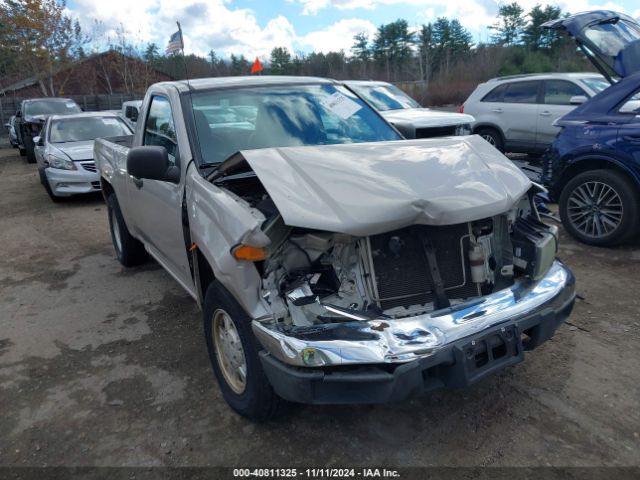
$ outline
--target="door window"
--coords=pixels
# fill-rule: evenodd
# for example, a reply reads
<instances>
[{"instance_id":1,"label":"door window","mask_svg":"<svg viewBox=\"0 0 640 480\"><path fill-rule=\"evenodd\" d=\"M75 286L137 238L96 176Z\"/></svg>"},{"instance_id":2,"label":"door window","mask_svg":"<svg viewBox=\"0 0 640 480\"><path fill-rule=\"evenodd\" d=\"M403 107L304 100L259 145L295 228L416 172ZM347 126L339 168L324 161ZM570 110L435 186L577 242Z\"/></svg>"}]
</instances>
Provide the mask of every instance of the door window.
<instances>
[{"instance_id":1,"label":"door window","mask_svg":"<svg viewBox=\"0 0 640 480\"><path fill-rule=\"evenodd\" d=\"M640 90L637 90L629 97L627 99L621 106L618 111L620 113L629 114L633 114L637 115L640 114Z\"/></svg>"},{"instance_id":2,"label":"door window","mask_svg":"<svg viewBox=\"0 0 640 480\"><path fill-rule=\"evenodd\" d=\"M168 153L170 162L176 164L177 140L170 103L165 97L159 96L154 96L151 101L144 132L144 145L155 145L165 147Z\"/></svg>"},{"instance_id":3,"label":"door window","mask_svg":"<svg viewBox=\"0 0 640 480\"><path fill-rule=\"evenodd\" d=\"M508 84L504 84L495 88L486 95L481 101L484 102L502 102L503 96Z\"/></svg>"},{"instance_id":4,"label":"door window","mask_svg":"<svg viewBox=\"0 0 640 480\"><path fill-rule=\"evenodd\" d=\"M539 84L541 82L533 82L517 82L509 84L504 95L504 103L510 103L533 104L537 103Z\"/></svg>"},{"instance_id":5,"label":"door window","mask_svg":"<svg viewBox=\"0 0 640 480\"><path fill-rule=\"evenodd\" d=\"M545 82L545 88L544 103L552 105L571 105L570 99L575 96L587 96L585 92L578 86L568 81L558 80L550 80Z\"/></svg>"}]
</instances>

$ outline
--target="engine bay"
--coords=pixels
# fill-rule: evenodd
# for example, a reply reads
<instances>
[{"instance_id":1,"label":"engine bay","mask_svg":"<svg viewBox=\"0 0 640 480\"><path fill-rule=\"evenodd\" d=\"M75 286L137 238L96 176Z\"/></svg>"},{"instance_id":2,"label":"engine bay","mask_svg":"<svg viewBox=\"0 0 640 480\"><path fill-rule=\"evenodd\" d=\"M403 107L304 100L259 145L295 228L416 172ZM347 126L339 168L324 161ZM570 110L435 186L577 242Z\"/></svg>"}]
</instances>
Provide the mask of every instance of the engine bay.
<instances>
[{"instance_id":1,"label":"engine bay","mask_svg":"<svg viewBox=\"0 0 640 480\"><path fill-rule=\"evenodd\" d=\"M413 225L385 233L362 237L287 226L266 191L255 176L243 174L232 179L225 179L223 186L252 208L259 210L266 219L261 227L271 241L267 258L255 264L262 278L261 297L273 314L274 321L283 328L309 327L313 325L375 319L395 319L428 313L460 304L509 287L520 278L535 277L551 265L557 246L557 232L539 220L531 194L525 195L514 208L504 214L475 221L443 226Z\"/></svg>"}]
</instances>

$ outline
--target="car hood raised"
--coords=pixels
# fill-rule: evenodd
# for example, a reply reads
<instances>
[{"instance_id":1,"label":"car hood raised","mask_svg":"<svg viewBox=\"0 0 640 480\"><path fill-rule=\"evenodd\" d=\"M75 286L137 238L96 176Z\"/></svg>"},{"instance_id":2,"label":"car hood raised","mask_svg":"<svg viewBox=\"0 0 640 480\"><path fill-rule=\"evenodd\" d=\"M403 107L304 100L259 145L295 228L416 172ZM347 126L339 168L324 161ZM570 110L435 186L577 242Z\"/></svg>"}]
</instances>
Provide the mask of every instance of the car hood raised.
<instances>
[{"instance_id":1,"label":"car hood raised","mask_svg":"<svg viewBox=\"0 0 640 480\"><path fill-rule=\"evenodd\" d=\"M60 151L66 155L72 160L76 161L81 160L93 160L93 152L94 140L89 140L87 141L83 141L63 143L53 144L54 148Z\"/></svg>"},{"instance_id":2,"label":"car hood raised","mask_svg":"<svg viewBox=\"0 0 640 480\"><path fill-rule=\"evenodd\" d=\"M271 197L287 225L357 235L371 235L393 230L414 224L449 225L485 218L506 212L526 193L532 183L512 162L481 138L475 136L353 144L275 148L241 151L240 155L247 161Z\"/></svg>"},{"instance_id":3,"label":"car hood raised","mask_svg":"<svg viewBox=\"0 0 640 480\"><path fill-rule=\"evenodd\" d=\"M398 121L409 122L416 128L446 127L455 125L470 124L475 121L474 117L470 115L450 112L437 111L426 108L413 108L407 109L392 110L380 112L383 117L391 123Z\"/></svg>"}]
</instances>

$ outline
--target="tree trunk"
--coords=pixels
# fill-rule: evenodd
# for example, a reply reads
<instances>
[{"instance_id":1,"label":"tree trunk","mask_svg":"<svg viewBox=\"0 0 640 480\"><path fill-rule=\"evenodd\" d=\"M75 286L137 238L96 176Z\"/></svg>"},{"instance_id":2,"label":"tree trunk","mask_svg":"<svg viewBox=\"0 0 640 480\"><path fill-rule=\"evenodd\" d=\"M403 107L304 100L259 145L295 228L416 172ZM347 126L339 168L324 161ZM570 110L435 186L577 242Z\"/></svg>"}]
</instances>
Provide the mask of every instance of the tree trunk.
<instances>
[{"instance_id":1,"label":"tree trunk","mask_svg":"<svg viewBox=\"0 0 640 480\"><path fill-rule=\"evenodd\" d=\"M38 83L42 92L44 96L49 96L47 92L46 86L45 85L42 79L40 79L39 78Z\"/></svg>"}]
</instances>

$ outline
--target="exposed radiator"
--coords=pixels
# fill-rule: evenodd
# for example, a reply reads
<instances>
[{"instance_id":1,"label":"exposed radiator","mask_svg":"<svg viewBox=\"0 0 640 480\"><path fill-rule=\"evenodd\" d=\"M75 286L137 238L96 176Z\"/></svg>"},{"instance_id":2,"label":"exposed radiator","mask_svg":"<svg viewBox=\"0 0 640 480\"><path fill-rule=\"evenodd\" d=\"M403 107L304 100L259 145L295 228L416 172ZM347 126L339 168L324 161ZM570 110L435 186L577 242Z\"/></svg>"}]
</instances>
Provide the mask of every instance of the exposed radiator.
<instances>
[{"instance_id":1,"label":"exposed radiator","mask_svg":"<svg viewBox=\"0 0 640 480\"><path fill-rule=\"evenodd\" d=\"M401 306L423 305L434 301L433 285L425 252L420 235L427 235L432 243L446 294L449 299L474 297L479 295L477 284L472 283L468 259L469 241L469 225L465 224L442 227L414 226L370 237L371 268L377 290L377 300L383 310Z\"/></svg>"}]
</instances>

